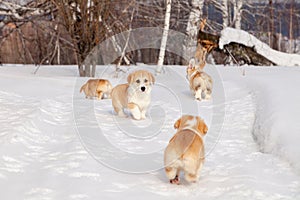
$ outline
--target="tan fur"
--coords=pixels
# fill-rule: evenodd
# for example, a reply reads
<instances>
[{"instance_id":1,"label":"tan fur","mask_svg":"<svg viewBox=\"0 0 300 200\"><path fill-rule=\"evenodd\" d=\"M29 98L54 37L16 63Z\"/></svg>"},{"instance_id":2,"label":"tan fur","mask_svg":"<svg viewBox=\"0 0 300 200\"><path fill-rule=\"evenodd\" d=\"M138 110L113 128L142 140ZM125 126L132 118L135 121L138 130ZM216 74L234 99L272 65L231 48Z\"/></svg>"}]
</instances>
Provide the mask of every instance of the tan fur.
<instances>
[{"instance_id":1,"label":"tan fur","mask_svg":"<svg viewBox=\"0 0 300 200\"><path fill-rule=\"evenodd\" d=\"M200 26L199 27L201 31L203 31L205 26L206 26L207 19L205 18L206 19L202 19L200 23Z\"/></svg>"},{"instance_id":2,"label":"tan fur","mask_svg":"<svg viewBox=\"0 0 300 200\"><path fill-rule=\"evenodd\" d=\"M203 70L206 64L207 49L201 45L198 45L196 50L195 57L196 58L198 59L199 63L198 68L199 66L199 69Z\"/></svg>"},{"instance_id":3,"label":"tan fur","mask_svg":"<svg viewBox=\"0 0 300 200\"><path fill-rule=\"evenodd\" d=\"M164 156L165 172L171 183L179 184L179 174L181 170L185 173L185 179L189 182L194 182L198 181L200 175L200 171L203 164L205 155L203 139L201 138L207 133L208 129L206 125L202 119L198 116L184 115L179 119L175 122L174 127L178 130L175 134L171 139L165 151Z\"/></svg>"},{"instance_id":4,"label":"tan fur","mask_svg":"<svg viewBox=\"0 0 300 200\"><path fill-rule=\"evenodd\" d=\"M120 84L122 85L118 85L112 89L111 95L112 99L112 104L115 111L119 116L125 116L125 114L123 112L123 107L125 107L128 103L128 102L127 98L125 98L127 95L127 90L129 86L128 84Z\"/></svg>"},{"instance_id":5,"label":"tan fur","mask_svg":"<svg viewBox=\"0 0 300 200\"><path fill-rule=\"evenodd\" d=\"M151 99L151 94L150 94L153 83L154 84L155 80L154 76L149 72L145 70L138 70L128 75L127 79L128 83L126 84L117 85L112 91L111 95L112 97L112 104L116 113L120 116L126 116L123 109L129 109L130 112L134 119L138 120L146 118L146 112L150 103ZM142 91L142 87L144 87L146 91Z\"/></svg>"},{"instance_id":6,"label":"tan fur","mask_svg":"<svg viewBox=\"0 0 300 200\"><path fill-rule=\"evenodd\" d=\"M108 80L102 79L90 79L81 87L80 92L80 94L83 90L87 98L91 98L96 97L99 99L101 99L105 98L105 94L107 98L110 98L110 94L112 89L112 85L111 84Z\"/></svg>"},{"instance_id":7,"label":"tan fur","mask_svg":"<svg viewBox=\"0 0 300 200\"><path fill-rule=\"evenodd\" d=\"M217 44L213 41L201 38L200 34L204 32L204 29L206 25L207 21L206 19L201 19L200 25L199 28L200 29L198 34L197 47L196 52L194 57L197 59L198 63L198 67L202 70L203 70L206 64L206 60L208 53L210 53L214 48L218 47L218 44Z\"/></svg>"},{"instance_id":8,"label":"tan fur","mask_svg":"<svg viewBox=\"0 0 300 200\"><path fill-rule=\"evenodd\" d=\"M210 99L212 94L213 82L211 77L206 73L200 69L198 68L196 68L195 62L196 61L192 59L190 62L189 66L188 66L186 71L189 82L190 89L197 100L202 100L203 98L204 95L204 99L208 100Z\"/></svg>"}]
</instances>

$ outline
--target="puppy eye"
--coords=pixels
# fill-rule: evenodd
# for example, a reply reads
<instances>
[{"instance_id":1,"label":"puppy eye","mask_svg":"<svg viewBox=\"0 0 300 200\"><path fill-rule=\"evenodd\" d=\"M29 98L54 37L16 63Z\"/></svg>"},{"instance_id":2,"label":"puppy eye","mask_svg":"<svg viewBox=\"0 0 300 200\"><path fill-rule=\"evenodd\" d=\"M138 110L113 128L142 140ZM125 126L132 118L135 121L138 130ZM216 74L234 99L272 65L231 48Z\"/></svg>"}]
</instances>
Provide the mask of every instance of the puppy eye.
<instances>
[{"instance_id":1,"label":"puppy eye","mask_svg":"<svg viewBox=\"0 0 300 200\"><path fill-rule=\"evenodd\" d=\"M149 81L146 79L143 81L146 83Z\"/></svg>"},{"instance_id":2,"label":"puppy eye","mask_svg":"<svg viewBox=\"0 0 300 200\"><path fill-rule=\"evenodd\" d=\"M139 78L137 81L136 79L136 83L140 83L140 82Z\"/></svg>"}]
</instances>

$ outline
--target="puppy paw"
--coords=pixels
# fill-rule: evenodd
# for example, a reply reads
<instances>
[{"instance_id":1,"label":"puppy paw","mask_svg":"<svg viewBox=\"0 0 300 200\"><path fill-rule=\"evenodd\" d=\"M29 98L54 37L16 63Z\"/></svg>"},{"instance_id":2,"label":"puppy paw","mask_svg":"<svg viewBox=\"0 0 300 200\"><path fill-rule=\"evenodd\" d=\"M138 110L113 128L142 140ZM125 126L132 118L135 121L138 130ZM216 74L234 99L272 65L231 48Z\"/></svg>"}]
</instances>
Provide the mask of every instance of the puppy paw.
<instances>
[{"instance_id":1,"label":"puppy paw","mask_svg":"<svg viewBox=\"0 0 300 200\"><path fill-rule=\"evenodd\" d=\"M198 176L194 174L185 174L185 177L186 181L190 182L191 183L196 183L198 180Z\"/></svg>"},{"instance_id":2,"label":"puppy paw","mask_svg":"<svg viewBox=\"0 0 300 200\"><path fill-rule=\"evenodd\" d=\"M142 120L142 118L141 117L133 116L133 119L138 120Z\"/></svg>"},{"instance_id":3,"label":"puppy paw","mask_svg":"<svg viewBox=\"0 0 300 200\"><path fill-rule=\"evenodd\" d=\"M202 96L202 89L201 91L200 89L196 91L195 95L194 95L196 100L200 100L201 102Z\"/></svg>"},{"instance_id":4,"label":"puppy paw","mask_svg":"<svg viewBox=\"0 0 300 200\"><path fill-rule=\"evenodd\" d=\"M180 184L180 180L177 174L175 178L170 180L171 185L172 184L176 184L179 185Z\"/></svg>"},{"instance_id":5,"label":"puppy paw","mask_svg":"<svg viewBox=\"0 0 300 200\"><path fill-rule=\"evenodd\" d=\"M211 100L212 96L211 98L211 95L205 95L205 99L207 100Z\"/></svg>"},{"instance_id":6,"label":"puppy paw","mask_svg":"<svg viewBox=\"0 0 300 200\"><path fill-rule=\"evenodd\" d=\"M142 118L141 114L138 112L134 112L130 113L132 114L133 119L137 120L141 120Z\"/></svg>"},{"instance_id":7,"label":"puppy paw","mask_svg":"<svg viewBox=\"0 0 300 200\"><path fill-rule=\"evenodd\" d=\"M141 114L141 119L144 120L146 119L146 114L144 113Z\"/></svg>"},{"instance_id":8,"label":"puppy paw","mask_svg":"<svg viewBox=\"0 0 300 200\"><path fill-rule=\"evenodd\" d=\"M123 112L118 112L118 116L121 117L125 118L126 117L128 116Z\"/></svg>"}]
</instances>

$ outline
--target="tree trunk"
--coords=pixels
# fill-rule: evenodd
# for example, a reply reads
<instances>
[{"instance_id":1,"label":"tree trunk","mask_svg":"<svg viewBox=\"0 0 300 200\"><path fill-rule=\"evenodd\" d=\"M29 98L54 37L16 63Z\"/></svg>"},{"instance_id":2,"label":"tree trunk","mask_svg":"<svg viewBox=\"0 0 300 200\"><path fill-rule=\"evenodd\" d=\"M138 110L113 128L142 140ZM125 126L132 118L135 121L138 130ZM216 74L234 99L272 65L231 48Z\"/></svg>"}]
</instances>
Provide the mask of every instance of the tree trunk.
<instances>
[{"instance_id":1,"label":"tree trunk","mask_svg":"<svg viewBox=\"0 0 300 200\"><path fill-rule=\"evenodd\" d=\"M269 46L272 48L276 50L278 50L278 43L276 34L275 30L274 13L274 7L273 2L274 1L270 0L269 1L270 16L269 29L270 33L269 38L270 36L269 43L270 41Z\"/></svg>"},{"instance_id":2,"label":"tree trunk","mask_svg":"<svg viewBox=\"0 0 300 200\"><path fill-rule=\"evenodd\" d=\"M234 19L235 27L237 29L241 29L242 12L243 0L235 0L234 5L234 17L235 15Z\"/></svg>"},{"instance_id":3,"label":"tree trunk","mask_svg":"<svg viewBox=\"0 0 300 200\"><path fill-rule=\"evenodd\" d=\"M159 55L158 62L156 70L156 74L160 74L161 72L164 60L166 47L167 43L169 28L170 21L171 9L171 0L166 0L166 10L164 26L163 34L161 43Z\"/></svg>"},{"instance_id":4,"label":"tree trunk","mask_svg":"<svg viewBox=\"0 0 300 200\"><path fill-rule=\"evenodd\" d=\"M184 52L189 52L196 47L197 41L197 35L199 27L200 20L202 13L204 2L204 0L192 0L191 5L192 6L191 10L187 24L186 32L188 37L183 46Z\"/></svg>"},{"instance_id":5,"label":"tree trunk","mask_svg":"<svg viewBox=\"0 0 300 200\"><path fill-rule=\"evenodd\" d=\"M96 71L96 62L94 61L93 60L92 65L91 76L94 77L95 77Z\"/></svg>"},{"instance_id":6,"label":"tree trunk","mask_svg":"<svg viewBox=\"0 0 300 200\"><path fill-rule=\"evenodd\" d=\"M290 13L289 28L289 53L293 53L293 8L294 4L293 6L294 1L293 0L290 4Z\"/></svg>"},{"instance_id":7,"label":"tree trunk","mask_svg":"<svg viewBox=\"0 0 300 200\"><path fill-rule=\"evenodd\" d=\"M221 5L222 3L222 8L223 24L223 28L224 28L228 27L229 23L229 15L228 2L229 4L228 0L222 0Z\"/></svg>"},{"instance_id":8,"label":"tree trunk","mask_svg":"<svg viewBox=\"0 0 300 200\"><path fill-rule=\"evenodd\" d=\"M91 77L91 65L92 64L88 63L86 64L85 65L85 76L87 77Z\"/></svg>"},{"instance_id":9,"label":"tree trunk","mask_svg":"<svg viewBox=\"0 0 300 200\"><path fill-rule=\"evenodd\" d=\"M85 72L83 64L79 64L78 69L79 71L79 75L80 77L84 77L85 76Z\"/></svg>"}]
</instances>

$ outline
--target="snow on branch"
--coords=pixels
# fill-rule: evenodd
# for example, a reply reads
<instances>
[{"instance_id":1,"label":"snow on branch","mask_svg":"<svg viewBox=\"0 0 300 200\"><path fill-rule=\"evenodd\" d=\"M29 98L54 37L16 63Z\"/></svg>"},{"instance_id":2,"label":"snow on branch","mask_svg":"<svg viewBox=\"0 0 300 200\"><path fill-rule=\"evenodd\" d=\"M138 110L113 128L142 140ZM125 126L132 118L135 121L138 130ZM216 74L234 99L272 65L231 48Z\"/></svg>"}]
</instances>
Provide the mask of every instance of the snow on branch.
<instances>
[{"instance_id":1,"label":"snow on branch","mask_svg":"<svg viewBox=\"0 0 300 200\"><path fill-rule=\"evenodd\" d=\"M282 52L277 51L273 49L269 46L258 39L254 36L245 31L227 27L221 32L221 36L219 40L219 49L223 49L224 45L229 44L233 42L242 44L248 47L254 47L257 53L258 53L263 56L277 65L282 66L300 66L300 55L296 54L290 54Z\"/></svg>"},{"instance_id":2,"label":"snow on branch","mask_svg":"<svg viewBox=\"0 0 300 200\"><path fill-rule=\"evenodd\" d=\"M16 20L20 20L18 21L29 19L30 17L46 15L53 11L51 4L50 5L48 1L45 1L39 4L32 7L30 7L30 4L24 5L22 5L14 3L1 0L0 1L0 15L10 16Z\"/></svg>"}]
</instances>

